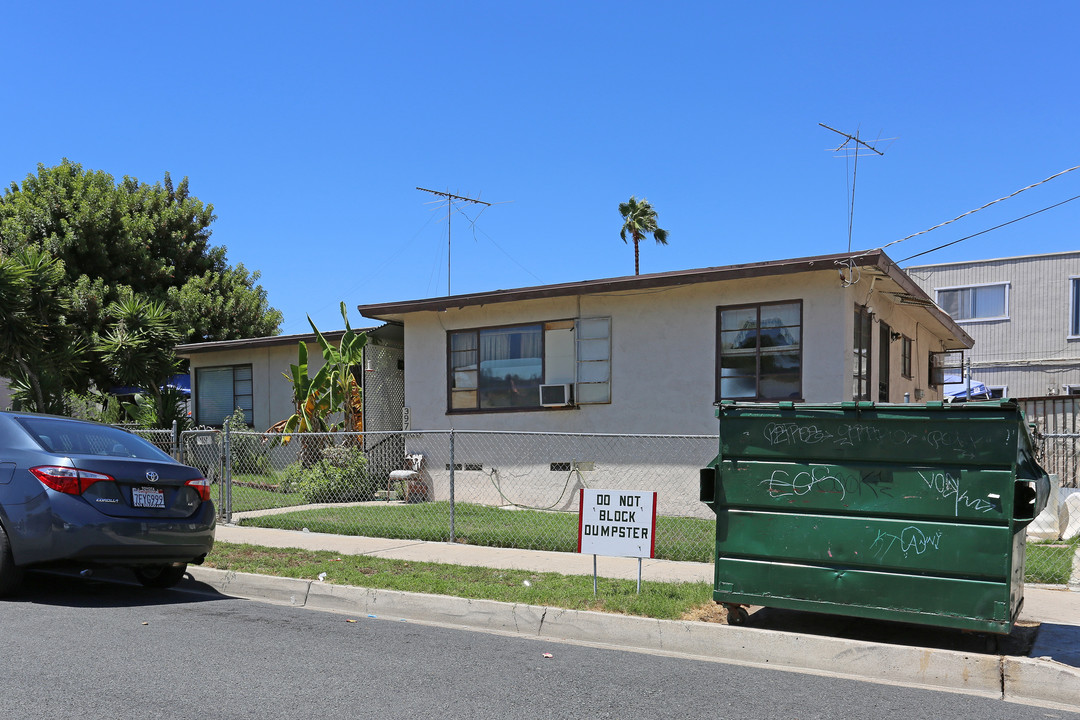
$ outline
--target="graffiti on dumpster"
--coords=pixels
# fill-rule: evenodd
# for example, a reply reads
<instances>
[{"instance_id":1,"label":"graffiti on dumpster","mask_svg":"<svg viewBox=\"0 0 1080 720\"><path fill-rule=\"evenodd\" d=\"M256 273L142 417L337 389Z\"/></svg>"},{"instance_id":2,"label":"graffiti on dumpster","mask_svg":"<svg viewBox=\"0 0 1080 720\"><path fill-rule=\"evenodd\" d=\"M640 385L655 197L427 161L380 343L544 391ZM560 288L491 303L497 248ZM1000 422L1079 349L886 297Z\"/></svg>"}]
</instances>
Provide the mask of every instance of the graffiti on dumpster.
<instances>
[{"instance_id":1,"label":"graffiti on dumpster","mask_svg":"<svg viewBox=\"0 0 1080 720\"><path fill-rule=\"evenodd\" d=\"M811 492L838 495L839 501L844 502L849 494L861 496L865 493L876 498L880 496L891 497L892 478L880 472L863 472L862 475L842 472L842 468L824 465L814 465L795 473L782 469L773 470L768 479L760 481L759 485L765 486L768 493L773 498L800 497L810 494Z\"/></svg>"},{"instance_id":2,"label":"graffiti on dumpster","mask_svg":"<svg viewBox=\"0 0 1080 720\"><path fill-rule=\"evenodd\" d=\"M941 531L928 535L914 525L903 528L899 535L881 530L877 531L876 537L870 548L875 551L875 558L881 560L893 550L901 552L906 559L910 554L921 555L930 550L938 550L942 535Z\"/></svg>"},{"instance_id":3,"label":"graffiti on dumpster","mask_svg":"<svg viewBox=\"0 0 1080 720\"><path fill-rule=\"evenodd\" d=\"M838 492L842 501L846 495L843 481L836 477L833 473L833 469L826 466L814 466L808 470L800 471L791 478L789 472L782 470L774 470L769 479L762 481L760 485L766 485L769 493L774 497L802 496L816 489L820 492Z\"/></svg>"},{"instance_id":4,"label":"graffiti on dumpster","mask_svg":"<svg viewBox=\"0 0 1080 720\"><path fill-rule=\"evenodd\" d=\"M918 470L918 474L929 488L940 495L944 499L954 498L954 515L958 517L961 504L978 512L987 512L998 509L996 505L981 498L970 498L967 490L960 491L960 480L947 472L925 471Z\"/></svg>"},{"instance_id":5,"label":"graffiti on dumpster","mask_svg":"<svg viewBox=\"0 0 1080 720\"><path fill-rule=\"evenodd\" d=\"M884 430L871 424L847 423L840 424L831 430L817 425L792 422L771 422L766 425L763 432L765 441L771 446L825 445L834 447L881 446L905 447L914 444L923 444L936 450L955 453L958 458L973 458L984 448L1010 444L1016 440L1013 429L1007 428L998 433L986 434L975 434L937 430L927 430L921 433L914 433L900 428Z\"/></svg>"}]
</instances>

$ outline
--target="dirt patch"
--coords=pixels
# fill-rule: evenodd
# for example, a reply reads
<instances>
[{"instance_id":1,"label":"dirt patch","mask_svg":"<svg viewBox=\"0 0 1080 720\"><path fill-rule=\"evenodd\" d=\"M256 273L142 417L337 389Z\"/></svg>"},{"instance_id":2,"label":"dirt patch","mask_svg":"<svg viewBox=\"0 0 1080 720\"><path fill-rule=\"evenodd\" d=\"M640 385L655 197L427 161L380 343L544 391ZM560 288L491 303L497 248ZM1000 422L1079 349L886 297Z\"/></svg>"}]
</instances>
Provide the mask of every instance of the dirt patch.
<instances>
[{"instance_id":1,"label":"dirt patch","mask_svg":"<svg viewBox=\"0 0 1080 720\"><path fill-rule=\"evenodd\" d=\"M683 614L680 619L684 620L717 623L727 623L727 609L722 605L714 602L700 605L692 608Z\"/></svg>"}]
</instances>

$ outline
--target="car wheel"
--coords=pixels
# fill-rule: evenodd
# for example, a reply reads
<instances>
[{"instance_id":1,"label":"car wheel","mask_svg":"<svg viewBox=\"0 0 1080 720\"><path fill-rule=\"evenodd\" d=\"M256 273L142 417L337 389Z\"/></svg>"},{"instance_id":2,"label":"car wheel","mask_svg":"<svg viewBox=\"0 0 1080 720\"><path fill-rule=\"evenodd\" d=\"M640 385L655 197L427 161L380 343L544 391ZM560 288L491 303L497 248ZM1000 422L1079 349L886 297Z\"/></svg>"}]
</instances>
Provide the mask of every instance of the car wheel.
<instances>
[{"instance_id":1,"label":"car wheel","mask_svg":"<svg viewBox=\"0 0 1080 720\"><path fill-rule=\"evenodd\" d=\"M22 577L22 570L15 565L8 538L3 528L0 526L0 596L7 595L20 584Z\"/></svg>"},{"instance_id":2,"label":"car wheel","mask_svg":"<svg viewBox=\"0 0 1080 720\"><path fill-rule=\"evenodd\" d=\"M132 569L138 581L144 586L150 588L168 588L174 586L184 577L187 567L186 563L178 565L162 565L138 567Z\"/></svg>"}]
</instances>

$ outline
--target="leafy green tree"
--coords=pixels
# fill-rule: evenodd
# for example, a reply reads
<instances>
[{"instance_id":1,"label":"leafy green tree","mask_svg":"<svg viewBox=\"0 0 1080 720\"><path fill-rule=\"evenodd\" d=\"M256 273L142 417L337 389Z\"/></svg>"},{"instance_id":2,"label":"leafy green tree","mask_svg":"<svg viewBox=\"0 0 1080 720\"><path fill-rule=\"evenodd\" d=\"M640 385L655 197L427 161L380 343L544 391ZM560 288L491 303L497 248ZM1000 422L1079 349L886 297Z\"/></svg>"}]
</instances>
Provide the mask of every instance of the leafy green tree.
<instances>
[{"instance_id":1,"label":"leafy green tree","mask_svg":"<svg viewBox=\"0 0 1080 720\"><path fill-rule=\"evenodd\" d=\"M169 374L151 379L134 359L146 352L144 342L172 342L149 367L158 374L171 364L172 344L276 335L283 315L268 305L265 290L257 284L259 273L227 265L225 248L210 244L213 209L190 194L187 178L175 186L167 172L163 182L149 185L127 176L118 183L106 172L87 170L66 160L54 167L40 166L20 184L13 183L0 199L0 257L7 261L3 312L17 322L0 328L0 374L8 373L38 408L57 406L46 398L62 399L64 391L83 393L94 387L104 389L116 384L137 385L153 395ZM54 348L53 336L65 336L87 361L64 372L56 361L31 372L19 365L29 346ZM24 254L53 261L47 274L29 268L30 275L19 281L12 269ZM133 331L134 315L114 312L128 303L128 310L151 311L156 323L170 326L170 334L143 324ZM28 277L48 284L47 302L38 299Z\"/></svg>"},{"instance_id":2,"label":"leafy green tree","mask_svg":"<svg viewBox=\"0 0 1080 720\"><path fill-rule=\"evenodd\" d=\"M85 342L65 320L71 305L62 290L64 272L63 263L37 248L23 248L14 255L0 254L0 375L11 380L12 395L17 407L32 411L56 413L64 410L64 390L85 387Z\"/></svg>"},{"instance_id":3,"label":"leafy green tree","mask_svg":"<svg viewBox=\"0 0 1080 720\"><path fill-rule=\"evenodd\" d=\"M624 221L620 234L622 240L627 243L627 234L632 238L634 246L635 275L639 275L639 242L647 235L652 234L657 244L667 245L668 232L657 225L657 212L644 197L639 201L632 195L627 203L619 203L619 211Z\"/></svg>"},{"instance_id":4,"label":"leafy green tree","mask_svg":"<svg viewBox=\"0 0 1080 720\"><path fill-rule=\"evenodd\" d=\"M178 370L178 363L173 351L180 335L173 322L173 316L161 302L150 301L129 293L120 300L110 304L106 310L106 316L110 322L106 334L98 339L95 346L111 377L140 388L149 398L155 426L174 419L176 402L173 394L165 395L160 386Z\"/></svg>"}]
</instances>

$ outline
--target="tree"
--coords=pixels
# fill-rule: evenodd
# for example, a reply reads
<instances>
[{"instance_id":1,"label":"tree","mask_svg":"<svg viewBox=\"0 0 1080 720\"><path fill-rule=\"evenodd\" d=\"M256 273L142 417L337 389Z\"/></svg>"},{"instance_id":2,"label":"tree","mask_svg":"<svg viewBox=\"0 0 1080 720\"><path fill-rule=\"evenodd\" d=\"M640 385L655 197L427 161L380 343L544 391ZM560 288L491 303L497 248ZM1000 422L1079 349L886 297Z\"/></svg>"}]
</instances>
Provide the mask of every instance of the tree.
<instances>
[{"instance_id":1,"label":"tree","mask_svg":"<svg viewBox=\"0 0 1080 720\"><path fill-rule=\"evenodd\" d=\"M632 195L628 202L620 203L619 211L624 220L620 235L623 241L627 243L627 234L633 239L635 258L635 275L639 275L639 243L647 234L652 234L657 244L667 245L668 232L657 225L657 213L648 201L644 197L639 201Z\"/></svg>"},{"instance_id":2,"label":"tree","mask_svg":"<svg viewBox=\"0 0 1080 720\"><path fill-rule=\"evenodd\" d=\"M104 337L99 338L95 346L112 377L139 388L149 397L152 423L157 426L168 426L177 416L177 393L162 391L163 382L178 370L178 362L173 351L180 335L174 324L172 315L161 302L150 301L130 293L119 301L111 303L105 311L110 321L109 329Z\"/></svg>"},{"instance_id":3,"label":"tree","mask_svg":"<svg viewBox=\"0 0 1080 720\"><path fill-rule=\"evenodd\" d=\"M14 399L19 407L40 412L60 413L64 409L63 396L65 390L78 386L85 367L85 342L67 323L65 318L71 306L62 291L64 272L63 263L37 248L29 247L11 256L0 253L0 375L11 379Z\"/></svg>"},{"instance_id":4,"label":"tree","mask_svg":"<svg viewBox=\"0 0 1080 720\"><path fill-rule=\"evenodd\" d=\"M187 177L175 186L167 172L162 183L148 185L128 176L117 182L106 172L87 170L67 160L52 168L41 165L19 185L13 182L0 199L0 257L7 260L9 281L4 290L5 311L22 324L0 328L0 374L8 373L18 387L42 386L35 403L56 407L45 395L62 398L64 391L84 393L93 386L103 390L115 385L136 385L153 394L169 375L152 380L136 370L138 363L119 361L124 353L134 352L142 341L126 324L136 319L129 314L126 320L111 310L130 302L129 310L149 311L173 332L157 334L153 342L179 343L234 339L278 334L282 314L268 305L265 291L257 283L260 273L227 264L225 247L210 245L213 208L190 194ZM64 375L55 363L30 373L13 348L24 354L35 346L52 347L51 335L67 335L72 347L82 349L86 362ZM10 270L36 256L55 262L47 276L38 274L39 281L51 283L50 303L44 308L26 283L16 281ZM172 360L172 346L160 349ZM11 340L17 328L21 340L16 344ZM37 315L27 314L36 301ZM170 364L154 362L157 371Z\"/></svg>"}]
</instances>

